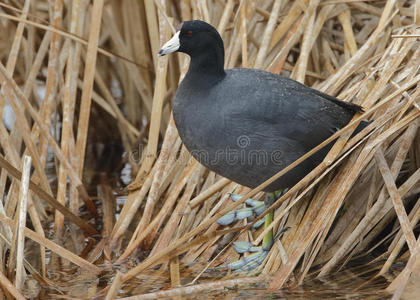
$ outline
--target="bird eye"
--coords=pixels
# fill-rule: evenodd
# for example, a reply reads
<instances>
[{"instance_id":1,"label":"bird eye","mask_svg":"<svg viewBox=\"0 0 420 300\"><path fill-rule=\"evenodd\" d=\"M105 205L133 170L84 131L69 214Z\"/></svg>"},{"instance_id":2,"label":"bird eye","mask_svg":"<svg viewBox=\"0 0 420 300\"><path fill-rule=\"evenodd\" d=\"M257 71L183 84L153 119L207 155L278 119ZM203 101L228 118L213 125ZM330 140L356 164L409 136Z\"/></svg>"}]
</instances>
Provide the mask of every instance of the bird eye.
<instances>
[{"instance_id":1,"label":"bird eye","mask_svg":"<svg viewBox=\"0 0 420 300\"><path fill-rule=\"evenodd\" d=\"M192 37L193 34L192 31L188 31L187 34L187 36Z\"/></svg>"}]
</instances>

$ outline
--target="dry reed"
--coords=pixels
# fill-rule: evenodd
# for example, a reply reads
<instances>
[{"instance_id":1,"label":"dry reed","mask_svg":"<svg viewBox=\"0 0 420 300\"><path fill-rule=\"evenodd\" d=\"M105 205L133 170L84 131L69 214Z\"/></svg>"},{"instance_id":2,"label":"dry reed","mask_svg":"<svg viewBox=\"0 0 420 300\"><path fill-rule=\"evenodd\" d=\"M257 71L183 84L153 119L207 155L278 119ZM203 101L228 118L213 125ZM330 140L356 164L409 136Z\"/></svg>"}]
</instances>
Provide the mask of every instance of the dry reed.
<instances>
[{"instance_id":1,"label":"dry reed","mask_svg":"<svg viewBox=\"0 0 420 300\"><path fill-rule=\"evenodd\" d=\"M420 274L418 223L420 219L420 141L419 137L420 61L420 1L377 1L183 0L105 1L101 0L47 1L11 0L0 2L0 112L16 120L0 123L0 190L3 200L0 204L0 281L3 297L94 297L140 299L175 297L230 287L266 283L273 290L290 287L334 274L363 259L372 281L385 277L386 283L379 288L399 299ZM171 100L188 67L188 58L181 54L156 58L159 47L170 37L179 22L190 19L202 19L214 25L224 38L226 54L225 66L259 68L287 76L344 100L362 105L366 111L354 117L349 125L269 180L253 190L240 186L205 169L190 156L181 142L171 115ZM336 143L325 160L267 210L275 210L274 229L290 227L274 245L255 278L213 270L240 257L232 250L231 241L237 239L260 243L268 229L251 233L247 231L261 216L248 223L244 221L227 228L220 228L215 221L223 214L242 205L247 197L261 198L263 188L334 139ZM132 184L125 187L120 178L121 164L131 171ZM367 128L352 138L351 134L360 120L371 120ZM245 194L239 202L231 203L229 193ZM404 267L395 274L396 262L404 262ZM33 169L28 168L28 155L32 160Z\"/></svg>"}]
</instances>

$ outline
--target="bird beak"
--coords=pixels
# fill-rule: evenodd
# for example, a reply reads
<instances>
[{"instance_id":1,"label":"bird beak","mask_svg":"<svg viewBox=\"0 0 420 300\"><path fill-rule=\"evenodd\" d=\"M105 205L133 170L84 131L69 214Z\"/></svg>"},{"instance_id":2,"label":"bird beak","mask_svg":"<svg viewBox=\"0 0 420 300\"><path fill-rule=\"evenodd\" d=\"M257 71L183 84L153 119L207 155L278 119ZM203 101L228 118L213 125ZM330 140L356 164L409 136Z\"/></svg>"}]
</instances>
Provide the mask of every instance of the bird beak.
<instances>
[{"instance_id":1,"label":"bird beak","mask_svg":"<svg viewBox=\"0 0 420 300\"><path fill-rule=\"evenodd\" d=\"M170 40L166 42L160 50L158 54L159 57L174 52L178 50L180 46L180 42L179 37L180 31L177 31L174 35Z\"/></svg>"}]
</instances>

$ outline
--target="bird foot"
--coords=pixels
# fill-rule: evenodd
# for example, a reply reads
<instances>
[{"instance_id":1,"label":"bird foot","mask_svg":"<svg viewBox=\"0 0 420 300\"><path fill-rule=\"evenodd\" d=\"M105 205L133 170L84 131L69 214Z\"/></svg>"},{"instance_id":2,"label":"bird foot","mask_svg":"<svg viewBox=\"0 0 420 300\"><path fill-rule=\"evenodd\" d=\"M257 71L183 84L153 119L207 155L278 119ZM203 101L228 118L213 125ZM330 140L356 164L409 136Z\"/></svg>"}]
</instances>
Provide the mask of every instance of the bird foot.
<instances>
[{"instance_id":1,"label":"bird foot","mask_svg":"<svg viewBox=\"0 0 420 300\"><path fill-rule=\"evenodd\" d=\"M234 242L234 248L237 253L253 252L247 256L246 256L241 259L231 263L227 264L226 267L236 272L248 272L256 269L264 261L268 254L271 247L267 249L261 246L255 246L251 243L243 241Z\"/></svg>"},{"instance_id":2,"label":"bird foot","mask_svg":"<svg viewBox=\"0 0 420 300\"><path fill-rule=\"evenodd\" d=\"M279 238L282 234L291 227L286 227L281 229L273 239L267 241L263 241L262 246L254 246L252 243L244 241L238 241L233 243L233 247L238 254L242 254L247 252L251 254L242 258L238 260L223 266L224 268L228 268L236 272L249 272L254 270L260 265L261 265L269 253L275 240Z\"/></svg>"},{"instance_id":3,"label":"bird foot","mask_svg":"<svg viewBox=\"0 0 420 300\"><path fill-rule=\"evenodd\" d=\"M263 263L269 252L276 238L280 237L281 234L289 228L284 228L278 232L274 239L272 230L265 235L261 246L255 246L251 243L243 241L238 241L233 243L234 248L237 253L242 254L248 252L252 254L246 256L239 260L222 267L225 267L231 269L235 272L251 271ZM244 202L251 207L248 207L230 212L218 219L217 223L224 226L232 223L236 220L241 220L251 216L255 213L257 216L262 214L276 199L282 195L285 191L279 191L274 193L267 193L265 201L259 201L252 199L248 199ZM254 224L253 228L258 228L264 223L267 228L272 221L275 213L271 211L263 218ZM235 202L239 200L243 196L236 194L231 194L231 199Z\"/></svg>"},{"instance_id":4,"label":"bird foot","mask_svg":"<svg viewBox=\"0 0 420 300\"><path fill-rule=\"evenodd\" d=\"M231 224L237 220L242 220L246 218L251 217L254 213L258 216L263 213L266 207L263 201L259 201L250 198L244 201L249 207L244 208L232 211L226 214L217 220L218 225L226 226ZM264 222L265 217L261 219L254 224L252 228L259 228ZM236 194L231 194L231 199L235 202L241 199L242 195Z\"/></svg>"}]
</instances>

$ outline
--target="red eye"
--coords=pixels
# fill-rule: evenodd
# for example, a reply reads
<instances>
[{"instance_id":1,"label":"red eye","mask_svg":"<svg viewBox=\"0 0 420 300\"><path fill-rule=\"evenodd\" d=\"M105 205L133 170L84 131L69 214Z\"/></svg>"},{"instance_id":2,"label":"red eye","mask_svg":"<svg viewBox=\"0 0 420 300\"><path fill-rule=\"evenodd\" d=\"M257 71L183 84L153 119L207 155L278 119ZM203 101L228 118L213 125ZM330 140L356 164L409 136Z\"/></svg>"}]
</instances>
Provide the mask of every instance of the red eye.
<instances>
[{"instance_id":1,"label":"red eye","mask_svg":"<svg viewBox=\"0 0 420 300\"><path fill-rule=\"evenodd\" d=\"M188 31L187 34L187 36L192 37L193 34L192 31Z\"/></svg>"}]
</instances>

